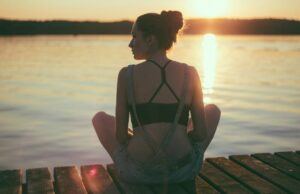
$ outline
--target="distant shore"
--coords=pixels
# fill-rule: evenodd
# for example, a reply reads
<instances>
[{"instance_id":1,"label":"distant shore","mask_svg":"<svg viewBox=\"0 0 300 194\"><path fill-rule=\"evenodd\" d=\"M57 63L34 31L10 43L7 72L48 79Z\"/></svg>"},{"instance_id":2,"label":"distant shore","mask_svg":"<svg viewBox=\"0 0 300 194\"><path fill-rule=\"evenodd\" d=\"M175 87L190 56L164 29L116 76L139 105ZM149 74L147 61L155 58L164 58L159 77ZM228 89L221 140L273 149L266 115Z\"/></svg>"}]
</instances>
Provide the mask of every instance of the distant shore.
<instances>
[{"instance_id":1,"label":"distant shore","mask_svg":"<svg viewBox=\"0 0 300 194\"><path fill-rule=\"evenodd\" d=\"M16 20L0 19L0 36L11 35L61 35L100 34L130 34L131 29L133 22L131 21L104 22L90 21L77 21L55 20L43 21L21 20ZM276 19L269 18L267 19L189 19L185 21L185 26L182 34L203 34L207 33L222 34L243 34L290 35L300 34L300 20Z\"/></svg>"}]
</instances>

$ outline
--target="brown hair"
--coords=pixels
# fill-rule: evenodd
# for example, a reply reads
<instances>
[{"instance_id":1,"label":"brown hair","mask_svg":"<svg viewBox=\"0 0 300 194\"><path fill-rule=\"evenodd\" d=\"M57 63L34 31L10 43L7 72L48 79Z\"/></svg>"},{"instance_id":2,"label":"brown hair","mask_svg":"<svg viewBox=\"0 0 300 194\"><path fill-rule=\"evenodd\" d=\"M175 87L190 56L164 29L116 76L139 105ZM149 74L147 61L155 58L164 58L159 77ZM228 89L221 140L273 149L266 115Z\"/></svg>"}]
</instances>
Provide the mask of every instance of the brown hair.
<instances>
[{"instance_id":1,"label":"brown hair","mask_svg":"<svg viewBox=\"0 0 300 194\"><path fill-rule=\"evenodd\" d=\"M181 12L177 11L162 11L161 14L153 13L149 13L139 16L136 21L137 28L141 31L142 31L144 37L146 37L150 35L154 35L157 39L158 40L159 48L163 48L163 49L167 50L171 48L174 42L176 42L177 38L177 34L179 30L183 27L183 20Z\"/></svg>"}]
</instances>

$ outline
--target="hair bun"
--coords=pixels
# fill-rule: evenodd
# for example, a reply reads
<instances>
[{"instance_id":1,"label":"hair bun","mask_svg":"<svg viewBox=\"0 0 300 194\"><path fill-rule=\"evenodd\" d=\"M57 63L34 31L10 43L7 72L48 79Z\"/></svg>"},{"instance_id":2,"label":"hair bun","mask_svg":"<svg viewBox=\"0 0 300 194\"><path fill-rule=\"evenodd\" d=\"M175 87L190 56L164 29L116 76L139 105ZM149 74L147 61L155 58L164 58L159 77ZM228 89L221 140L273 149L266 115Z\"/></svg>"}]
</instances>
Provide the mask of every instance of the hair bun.
<instances>
[{"instance_id":1,"label":"hair bun","mask_svg":"<svg viewBox=\"0 0 300 194\"><path fill-rule=\"evenodd\" d=\"M183 27L183 20L182 13L179 11L162 11L161 14L161 16L166 23L167 24L170 26L171 30L172 31L176 33Z\"/></svg>"}]
</instances>

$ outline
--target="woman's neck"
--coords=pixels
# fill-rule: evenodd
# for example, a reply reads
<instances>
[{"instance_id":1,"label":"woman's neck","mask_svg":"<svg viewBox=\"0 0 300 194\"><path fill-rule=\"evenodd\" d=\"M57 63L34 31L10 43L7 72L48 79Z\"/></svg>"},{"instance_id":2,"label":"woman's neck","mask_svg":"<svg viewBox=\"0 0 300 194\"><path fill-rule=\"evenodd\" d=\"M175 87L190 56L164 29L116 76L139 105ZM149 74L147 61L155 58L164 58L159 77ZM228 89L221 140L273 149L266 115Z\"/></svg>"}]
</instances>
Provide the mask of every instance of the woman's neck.
<instances>
[{"instance_id":1,"label":"woman's neck","mask_svg":"<svg viewBox=\"0 0 300 194\"><path fill-rule=\"evenodd\" d=\"M169 60L166 54L166 51L164 50L158 50L158 51L150 55L148 55L150 56L145 59L148 60L152 60L158 63L159 64L163 65L165 63Z\"/></svg>"}]
</instances>

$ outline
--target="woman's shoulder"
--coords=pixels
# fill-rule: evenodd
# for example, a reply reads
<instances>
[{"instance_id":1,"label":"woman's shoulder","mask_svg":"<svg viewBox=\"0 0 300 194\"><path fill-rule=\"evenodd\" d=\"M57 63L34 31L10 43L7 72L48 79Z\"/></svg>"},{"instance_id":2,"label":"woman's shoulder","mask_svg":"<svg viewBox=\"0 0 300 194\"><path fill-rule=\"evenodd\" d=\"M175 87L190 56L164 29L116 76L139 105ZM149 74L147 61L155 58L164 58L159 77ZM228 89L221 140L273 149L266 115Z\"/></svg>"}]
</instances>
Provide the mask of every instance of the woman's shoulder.
<instances>
[{"instance_id":1,"label":"woman's shoulder","mask_svg":"<svg viewBox=\"0 0 300 194\"><path fill-rule=\"evenodd\" d=\"M127 70L128 66L124 66L126 67L122 67L119 71L119 75L125 74Z\"/></svg>"},{"instance_id":2,"label":"woman's shoulder","mask_svg":"<svg viewBox=\"0 0 300 194\"><path fill-rule=\"evenodd\" d=\"M118 81L121 82L125 81L126 79L126 73L128 69L128 66L124 66L126 67L122 67L119 71L118 76Z\"/></svg>"},{"instance_id":3,"label":"woman's shoulder","mask_svg":"<svg viewBox=\"0 0 300 194\"><path fill-rule=\"evenodd\" d=\"M183 66L186 66L190 71L192 67L193 69L194 67L194 66L187 64L189 63L178 61L172 60L173 63L179 66L185 67Z\"/></svg>"},{"instance_id":4,"label":"woman's shoulder","mask_svg":"<svg viewBox=\"0 0 300 194\"><path fill-rule=\"evenodd\" d=\"M184 67L184 65L187 69L188 73L189 76L193 76L193 77L198 73L196 68L194 67L196 66L190 65L187 63L181 62L177 62L178 64Z\"/></svg>"},{"instance_id":5,"label":"woman's shoulder","mask_svg":"<svg viewBox=\"0 0 300 194\"><path fill-rule=\"evenodd\" d=\"M187 67L188 73L189 76L193 76L193 77L198 75L198 71L197 70L193 65L189 65L188 63L172 60L173 65L176 65L178 67L184 69L182 68ZM144 65L147 64L147 61L145 61L135 64L130 64L135 68L140 69L138 68L143 68ZM125 73L130 65L129 65L125 67L124 67L120 70L120 74L121 72L125 74Z\"/></svg>"},{"instance_id":6,"label":"woman's shoulder","mask_svg":"<svg viewBox=\"0 0 300 194\"><path fill-rule=\"evenodd\" d=\"M126 73L129 67L131 66L135 67L133 66L137 66L137 64L129 64L129 65L122 67L119 71L119 76L121 73L121 75Z\"/></svg>"},{"instance_id":7,"label":"woman's shoulder","mask_svg":"<svg viewBox=\"0 0 300 194\"><path fill-rule=\"evenodd\" d=\"M130 64L127 66L125 66L120 69L118 75L118 80L123 81L126 79L126 75L130 66L132 66L133 67L137 65L134 64Z\"/></svg>"}]
</instances>

